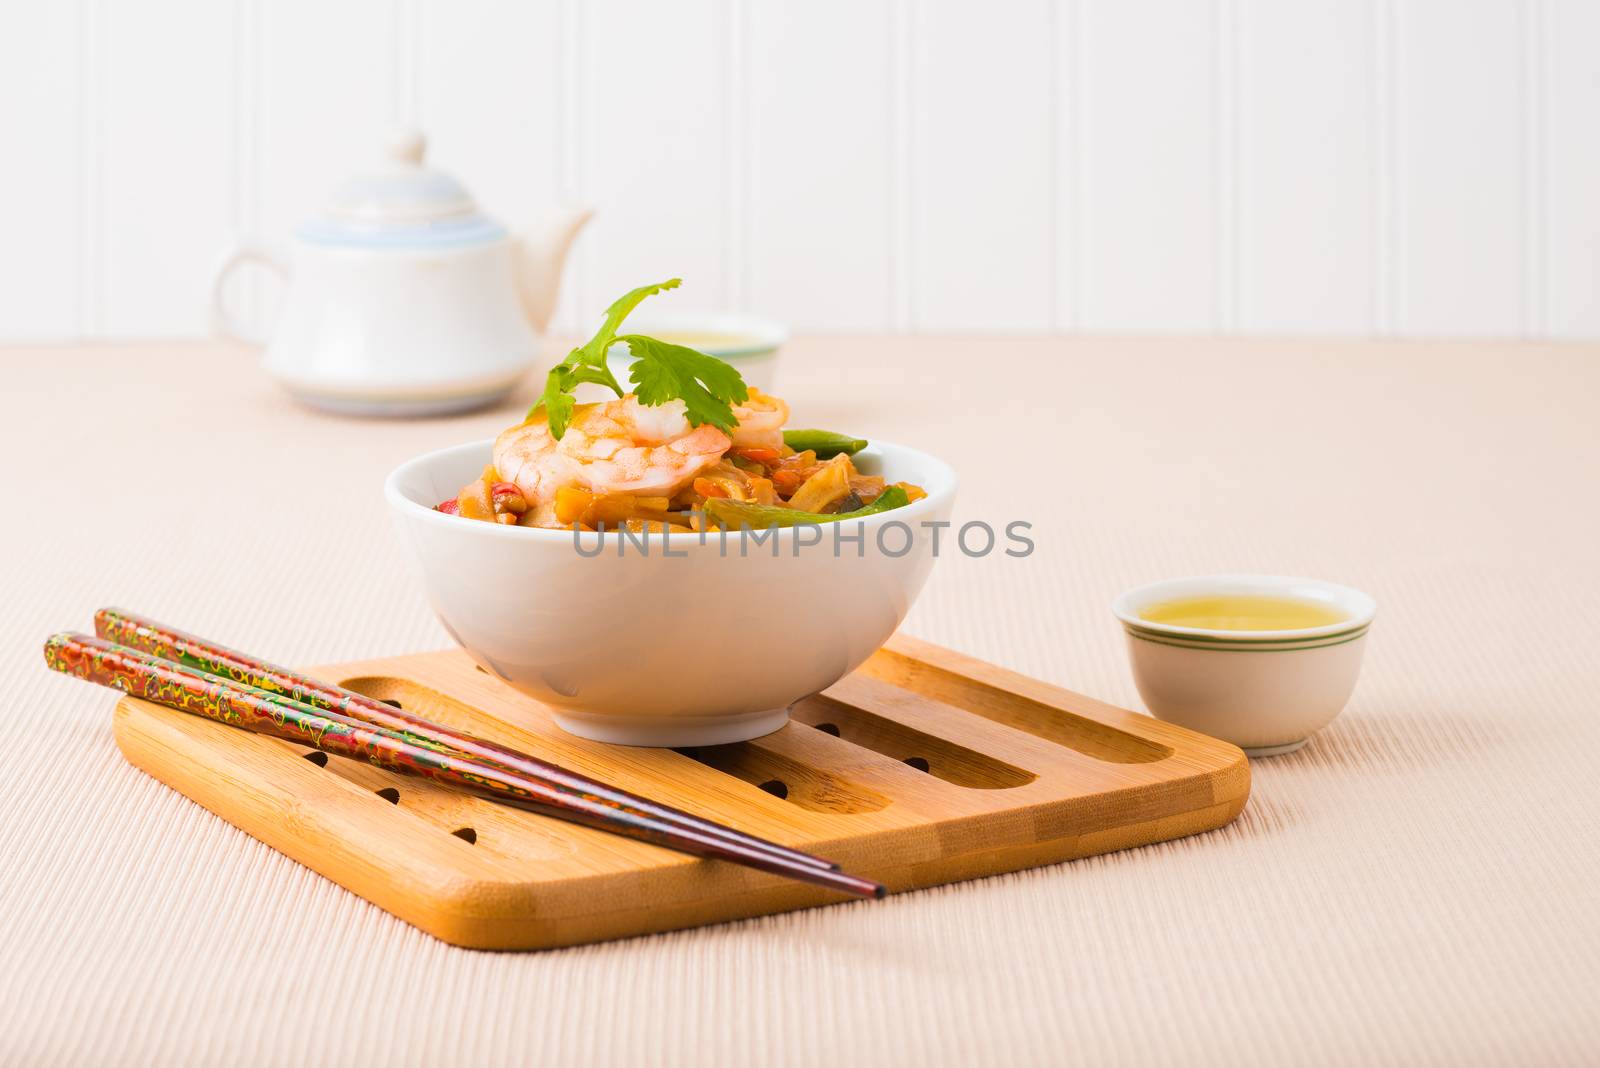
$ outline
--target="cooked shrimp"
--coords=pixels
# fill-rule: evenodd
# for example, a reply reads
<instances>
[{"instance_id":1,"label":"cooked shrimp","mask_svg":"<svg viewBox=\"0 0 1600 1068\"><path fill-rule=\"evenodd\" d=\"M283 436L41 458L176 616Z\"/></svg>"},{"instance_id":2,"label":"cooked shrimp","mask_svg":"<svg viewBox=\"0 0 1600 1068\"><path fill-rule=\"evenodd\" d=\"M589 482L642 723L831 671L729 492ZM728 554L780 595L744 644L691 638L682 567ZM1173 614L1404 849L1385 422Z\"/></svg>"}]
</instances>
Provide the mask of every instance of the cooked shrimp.
<instances>
[{"instance_id":1,"label":"cooked shrimp","mask_svg":"<svg viewBox=\"0 0 1600 1068\"><path fill-rule=\"evenodd\" d=\"M494 465L502 478L518 486L531 506L552 502L558 489L574 485L596 494L615 493L651 496L672 496L720 459L732 443L727 435L712 425L690 428L681 400L658 406L645 406L632 396L578 407L560 442L551 435L544 412L498 436L493 449Z\"/></svg>"},{"instance_id":2,"label":"cooked shrimp","mask_svg":"<svg viewBox=\"0 0 1600 1068\"><path fill-rule=\"evenodd\" d=\"M733 446L740 448L779 448L783 445L782 428L790 416L788 405L780 399L750 387L748 400L743 404L733 405L733 412L738 422L732 434Z\"/></svg>"},{"instance_id":3,"label":"cooked shrimp","mask_svg":"<svg viewBox=\"0 0 1600 1068\"><path fill-rule=\"evenodd\" d=\"M570 461L561 452L549 429L545 414L542 410L524 423L507 429L496 438L492 452L493 464L500 478L517 486L522 492L527 503L535 508L552 501L559 488L577 483L577 476Z\"/></svg>"}]
</instances>

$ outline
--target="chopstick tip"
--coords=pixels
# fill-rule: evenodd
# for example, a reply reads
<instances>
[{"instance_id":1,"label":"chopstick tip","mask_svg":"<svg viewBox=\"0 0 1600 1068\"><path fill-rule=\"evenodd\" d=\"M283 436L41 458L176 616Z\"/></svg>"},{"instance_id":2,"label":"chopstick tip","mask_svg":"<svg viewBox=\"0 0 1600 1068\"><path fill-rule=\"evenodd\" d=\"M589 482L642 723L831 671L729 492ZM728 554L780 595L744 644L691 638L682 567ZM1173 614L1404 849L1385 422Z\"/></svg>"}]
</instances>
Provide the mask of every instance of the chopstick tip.
<instances>
[{"instance_id":1,"label":"chopstick tip","mask_svg":"<svg viewBox=\"0 0 1600 1068\"><path fill-rule=\"evenodd\" d=\"M57 654L77 637L74 632L66 631L59 631L48 637L44 642L43 649L47 663L54 667L57 660Z\"/></svg>"}]
</instances>

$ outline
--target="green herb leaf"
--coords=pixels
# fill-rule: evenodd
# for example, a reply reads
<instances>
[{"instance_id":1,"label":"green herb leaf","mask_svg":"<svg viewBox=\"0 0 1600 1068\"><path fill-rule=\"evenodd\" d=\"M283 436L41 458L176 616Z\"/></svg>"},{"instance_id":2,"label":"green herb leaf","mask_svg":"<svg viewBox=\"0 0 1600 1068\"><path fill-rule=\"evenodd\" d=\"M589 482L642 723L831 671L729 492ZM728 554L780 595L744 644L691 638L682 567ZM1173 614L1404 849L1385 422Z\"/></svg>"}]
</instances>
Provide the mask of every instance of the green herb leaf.
<instances>
[{"instance_id":1,"label":"green herb leaf","mask_svg":"<svg viewBox=\"0 0 1600 1068\"><path fill-rule=\"evenodd\" d=\"M679 286L682 280L675 278L663 282L634 289L617 300L607 309L605 319L597 333L585 344L572 350L548 375L543 395L527 413L530 419L540 407L545 407L552 435L559 441L569 424L574 407L573 393L579 384L590 383L604 385L621 397L625 393L610 370L607 361L608 352L617 340L616 333L624 319L647 297Z\"/></svg>"},{"instance_id":2,"label":"green herb leaf","mask_svg":"<svg viewBox=\"0 0 1600 1068\"><path fill-rule=\"evenodd\" d=\"M616 332L625 318L646 298L661 292L678 288L681 284L681 279L673 278L664 282L637 288L620 297L607 309L605 321L599 331L581 350L591 357L603 357L615 342Z\"/></svg>"},{"instance_id":3,"label":"green herb leaf","mask_svg":"<svg viewBox=\"0 0 1600 1068\"><path fill-rule=\"evenodd\" d=\"M569 383L570 369L563 365L558 365L549 372L541 399L528 411L528 419L542 406L546 409L547 421L552 435L558 440L563 436L572 416L575 404L572 393L575 383Z\"/></svg>"},{"instance_id":4,"label":"green herb leaf","mask_svg":"<svg viewBox=\"0 0 1600 1068\"><path fill-rule=\"evenodd\" d=\"M625 335L618 339L627 344L636 361L630 369L629 375L641 404L658 405L678 398L685 402L687 418L693 427L708 423L730 434L737 423L730 404L748 400L748 390L738 371L723 361L690 348L639 335Z\"/></svg>"}]
</instances>

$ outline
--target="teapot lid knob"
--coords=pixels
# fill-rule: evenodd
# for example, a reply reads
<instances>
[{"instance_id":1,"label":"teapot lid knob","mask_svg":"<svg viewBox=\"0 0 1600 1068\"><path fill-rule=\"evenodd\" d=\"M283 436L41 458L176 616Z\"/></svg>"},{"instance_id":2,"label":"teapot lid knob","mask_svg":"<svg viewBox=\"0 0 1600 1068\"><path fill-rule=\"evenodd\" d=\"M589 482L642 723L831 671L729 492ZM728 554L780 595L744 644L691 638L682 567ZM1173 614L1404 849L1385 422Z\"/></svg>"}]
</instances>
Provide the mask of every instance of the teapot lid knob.
<instances>
[{"instance_id":1,"label":"teapot lid knob","mask_svg":"<svg viewBox=\"0 0 1600 1068\"><path fill-rule=\"evenodd\" d=\"M426 153L426 138L418 129L406 128L396 132L390 139L388 146L388 154L393 161L400 164L421 165Z\"/></svg>"}]
</instances>

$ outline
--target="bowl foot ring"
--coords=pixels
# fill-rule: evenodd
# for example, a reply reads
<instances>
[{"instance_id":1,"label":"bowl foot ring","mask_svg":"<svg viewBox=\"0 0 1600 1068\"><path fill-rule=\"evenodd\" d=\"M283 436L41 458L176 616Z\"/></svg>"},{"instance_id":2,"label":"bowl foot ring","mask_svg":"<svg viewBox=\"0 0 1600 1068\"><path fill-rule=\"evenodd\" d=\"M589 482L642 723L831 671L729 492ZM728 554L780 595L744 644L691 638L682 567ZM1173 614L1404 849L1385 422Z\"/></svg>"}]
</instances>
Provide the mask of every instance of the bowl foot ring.
<instances>
[{"instance_id":1,"label":"bowl foot ring","mask_svg":"<svg viewBox=\"0 0 1600 1068\"><path fill-rule=\"evenodd\" d=\"M562 729L573 735L601 743L666 748L679 748L719 745L752 740L777 731L787 724L790 715L787 707L735 716L717 717L714 722L688 722L675 724L661 719L634 720L623 717L575 715L569 712L553 711L553 718Z\"/></svg>"},{"instance_id":2,"label":"bowl foot ring","mask_svg":"<svg viewBox=\"0 0 1600 1068\"><path fill-rule=\"evenodd\" d=\"M1296 741L1275 745L1251 747L1246 745L1241 747L1248 757L1252 759L1287 754L1298 750L1305 746L1310 740L1309 736Z\"/></svg>"}]
</instances>

